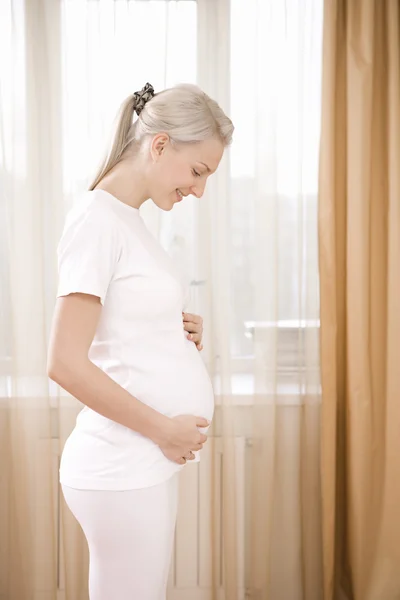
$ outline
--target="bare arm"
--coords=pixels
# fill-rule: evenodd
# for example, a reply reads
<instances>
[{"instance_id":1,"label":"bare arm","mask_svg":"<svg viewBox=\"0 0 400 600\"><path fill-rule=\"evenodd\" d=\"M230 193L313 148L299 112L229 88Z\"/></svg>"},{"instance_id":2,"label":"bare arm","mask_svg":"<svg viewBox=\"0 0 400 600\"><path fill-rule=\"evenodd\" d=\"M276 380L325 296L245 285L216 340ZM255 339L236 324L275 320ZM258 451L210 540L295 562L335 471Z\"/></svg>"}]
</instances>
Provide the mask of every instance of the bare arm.
<instances>
[{"instance_id":1,"label":"bare arm","mask_svg":"<svg viewBox=\"0 0 400 600\"><path fill-rule=\"evenodd\" d=\"M89 360L88 354L99 320L102 308L99 298L84 294L72 294L57 300L50 339L48 359L48 374L50 378L83 403L105 417L132 429L153 440L163 451L167 457L179 463L183 463L182 456L190 456L191 451L200 449L207 438L198 431L197 427L207 427L206 419L189 416L170 419L140 401L115 382Z\"/></svg>"}]
</instances>

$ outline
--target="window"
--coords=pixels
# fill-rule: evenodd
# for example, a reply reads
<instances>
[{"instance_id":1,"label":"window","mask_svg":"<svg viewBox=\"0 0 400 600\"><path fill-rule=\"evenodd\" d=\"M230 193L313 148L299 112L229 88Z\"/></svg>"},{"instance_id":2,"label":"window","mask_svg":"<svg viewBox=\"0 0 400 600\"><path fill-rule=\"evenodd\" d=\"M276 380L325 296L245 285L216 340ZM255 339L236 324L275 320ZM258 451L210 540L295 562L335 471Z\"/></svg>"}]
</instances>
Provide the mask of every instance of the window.
<instances>
[{"instance_id":1,"label":"window","mask_svg":"<svg viewBox=\"0 0 400 600\"><path fill-rule=\"evenodd\" d=\"M230 156L230 177L232 272L231 276L233 333L230 346L236 372L249 373L253 370L254 336L261 341L275 329L277 338L277 367L281 374L281 381L299 380L298 374L311 360L306 356L307 336L317 337L319 328L317 210L323 2L269 2L248 3L244 11L241 0L231 0L230 69L231 115L236 127L235 139ZM260 309L257 305L258 282L261 273L271 287L271 306L265 311L269 318L259 318ZM310 363L318 371L318 355Z\"/></svg>"},{"instance_id":2,"label":"window","mask_svg":"<svg viewBox=\"0 0 400 600\"><path fill-rule=\"evenodd\" d=\"M253 372L255 336L260 339L274 327L278 332L278 367L285 381L296 379L305 362L305 335L318 330L317 230L317 201L322 3L318 14L309 13L315 2L267 2L247 3L244 11L242 0L209 3L198 1L146 0L75 2L63 0L63 99L64 189L68 199L79 189L85 189L87 177L101 157L116 109L123 98L150 81L157 90L178 82L198 80L198 63L218 81L223 79L230 102L230 112L236 128L234 142L230 152L229 218L230 222L232 314L231 335L232 369L241 380ZM192 280L194 296L197 288L211 283L198 276L198 200L189 198L170 213L162 214L148 202L142 209L149 226ZM257 314L258 282L265 276L271 283L271 294L276 295L276 310L272 318L266 319ZM210 46L211 61L203 57L204 38L197 38L198 28L201 36L214 36ZM225 50L230 54L230 74L218 72ZM268 244L263 241L264 229L270 237ZM277 279L272 282L271 273L276 266ZM230 20L230 29L218 26ZM260 255L266 254L261 265Z\"/></svg>"},{"instance_id":3,"label":"window","mask_svg":"<svg viewBox=\"0 0 400 600\"><path fill-rule=\"evenodd\" d=\"M149 81L157 91L178 82L196 82L197 41L196 2L192 0L179 1L167 0L150 1L146 0L74 2L70 0L62 0L63 91L63 157L64 189L67 196L85 188L88 176L96 167L102 156L117 108L127 96L140 89Z\"/></svg>"},{"instance_id":4,"label":"window","mask_svg":"<svg viewBox=\"0 0 400 600\"><path fill-rule=\"evenodd\" d=\"M54 14L61 12L61 41L46 21L30 17L36 28L29 28L29 36L44 31L37 57L50 56L49 47L58 53L61 45L62 69L61 82L54 75L55 60L48 60L35 87L32 82L36 76L25 67L24 18L24 0L20 0L18 15L11 15L9 2L0 3L0 49L1 97L0 132L4 143L0 144L0 171L2 184L12 182L15 187L24 176L28 159L37 170L39 160L54 161L55 171L61 166L65 213L75 193L87 189L88 179L102 157L119 102L149 81L158 90L179 82L199 82L209 94L217 96L232 117L235 127L234 143L229 152L229 167L222 176L228 197L229 246L231 302L231 368L239 376L253 373L256 342L277 329L279 371L296 377L305 366L306 336L318 335L317 198L322 20L322 0L248 2L244 10L242 0L106 0L58 0ZM143 209L143 217L191 280L194 297L206 297L212 284L201 256L198 200L189 198L170 213L162 214L149 202ZM11 293L8 281L10 254L6 241L6 202L0 204L0 280L0 314L6 319L11 310ZM51 133L53 121L46 119L48 109L61 105L62 109L61 158L50 155L52 147L58 149L60 132ZM35 121L40 149L36 157L27 154L27 125ZM0 358L11 356L11 327L0 340ZM265 299L272 304L267 311L260 310L260 283L265 280ZM47 288L51 288L53 263L45 264ZM53 206L43 209L45 223L54 222ZM33 101L26 102L26 88L28 82ZM31 114L27 115L30 104L36 105Z\"/></svg>"},{"instance_id":5,"label":"window","mask_svg":"<svg viewBox=\"0 0 400 600\"><path fill-rule=\"evenodd\" d=\"M197 78L197 2L193 0L119 0L74 2L70 0L62 0L63 92L63 157L64 191L68 205L76 192L87 188L89 174L94 172L104 153L117 109L126 97L150 82L156 91L181 82L195 83ZM186 273L191 273L195 258L195 251L192 242L194 235L195 201L189 198L183 205L175 207L173 213L161 215L150 201L140 210L149 227L179 263Z\"/></svg>"}]
</instances>

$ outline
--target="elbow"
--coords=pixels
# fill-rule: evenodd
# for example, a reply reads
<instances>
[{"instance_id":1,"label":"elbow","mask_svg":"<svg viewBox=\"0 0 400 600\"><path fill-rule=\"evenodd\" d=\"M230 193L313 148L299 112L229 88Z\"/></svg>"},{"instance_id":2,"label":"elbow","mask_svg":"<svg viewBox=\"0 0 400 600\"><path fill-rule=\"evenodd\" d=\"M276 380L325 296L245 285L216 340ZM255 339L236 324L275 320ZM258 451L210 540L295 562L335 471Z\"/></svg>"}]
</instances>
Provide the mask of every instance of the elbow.
<instances>
[{"instance_id":1,"label":"elbow","mask_svg":"<svg viewBox=\"0 0 400 600\"><path fill-rule=\"evenodd\" d=\"M87 357L83 357L76 353L54 352L49 352L47 360L47 377L65 389L82 377L86 369L86 365L89 361Z\"/></svg>"},{"instance_id":2,"label":"elbow","mask_svg":"<svg viewBox=\"0 0 400 600\"><path fill-rule=\"evenodd\" d=\"M64 356L54 352L49 353L47 361L47 374L48 378L63 387L64 387L70 377L70 374L74 372L75 368L71 365L69 360Z\"/></svg>"},{"instance_id":3,"label":"elbow","mask_svg":"<svg viewBox=\"0 0 400 600\"><path fill-rule=\"evenodd\" d=\"M60 384L62 379L63 379L62 374L63 369L61 361L53 355L49 355L47 361L47 374L48 378L56 383Z\"/></svg>"}]
</instances>

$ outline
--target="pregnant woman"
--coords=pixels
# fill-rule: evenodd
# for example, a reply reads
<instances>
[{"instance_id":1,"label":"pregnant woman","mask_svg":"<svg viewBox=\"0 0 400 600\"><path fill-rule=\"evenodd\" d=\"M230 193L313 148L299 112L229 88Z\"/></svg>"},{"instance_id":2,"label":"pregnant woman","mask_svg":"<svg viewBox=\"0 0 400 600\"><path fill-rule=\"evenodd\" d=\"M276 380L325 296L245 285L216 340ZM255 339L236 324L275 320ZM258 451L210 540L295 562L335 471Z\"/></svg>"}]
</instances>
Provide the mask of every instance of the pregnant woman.
<instances>
[{"instance_id":1,"label":"pregnant woman","mask_svg":"<svg viewBox=\"0 0 400 600\"><path fill-rule=\"evenodd\" d=\"M151 85L127 98L121 108L111 148L89 191L80 197L68 215L59 248L59 284L49 348L48 371L50 377L85 405L64 448L60 469L60 480L66 502L80 524L87 539L90 555L89 600L165 600L177 509L178 473L188 461L197 461L213 415L214 403L212 386L200 354L200 326L195 317L182 318L187 290L169 256L147 229L138 210L149 197L162 210L169 211L187 195L202 196L209 175L217 169L225 148L231 141L234 126L217 104L195 85L180 85L155 94ZM184 328L192 332L191 340Z\"/></svg>"}]
</instances>

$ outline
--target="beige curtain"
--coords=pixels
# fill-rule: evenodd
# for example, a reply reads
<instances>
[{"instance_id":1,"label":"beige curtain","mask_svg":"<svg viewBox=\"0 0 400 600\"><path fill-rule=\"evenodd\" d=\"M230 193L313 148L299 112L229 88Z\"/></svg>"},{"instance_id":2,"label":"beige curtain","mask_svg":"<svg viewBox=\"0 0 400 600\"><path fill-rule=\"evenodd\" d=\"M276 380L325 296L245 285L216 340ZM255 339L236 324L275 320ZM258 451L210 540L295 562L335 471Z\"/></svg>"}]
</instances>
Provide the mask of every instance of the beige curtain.
<instances>
[{"instance_id":1,"label":"beige curtain","mask_svg":"<svg viewBox=\"0 0 400 600\"><path fill-rule=\"evenodd\" d=\"M325 599L372 600L394 600L400 597L400 523L398 512L400 497L399 425L400 421L400 378L398 364L400 348L400 84L399 4L397 0L333 0L325 5L319 233L320 247L323 421L322 440L324 571Z\"/></svg>"},{"instance_id":2,"label":"beige curtain","mask_svg":"<svg viewBox=\"0 0 400 600\"><path fill-rule=\"evenodd\" d=\"M202 200L188 199L169 214L161 214L149 203L142 215L188 277L193 295L188 309L204 316L206 326L204 358L215 385L217 404L215 422L200 465L183 470L175 549L169 584L169 600L237 600L246 597L262 600L320 600L322 596L322 557L320 519L320 467L319 294L317 258L317 214L322 18L322 0L257 0L245 5L239 0L133 1L5 0L0 3L0 439L0 600L87 600L88 551L80 528L64 505L57 482L59 455L80 407L76 401L48 382L45 374L46 348L56 285L56 248L66 211L75 193L83 189L106 138L118 101L150 80L157 90L178 81L196 81L231 114L236 126L235 140ZM153 51L142 52L150 38Z\"/></svg>"}]
</instances>

